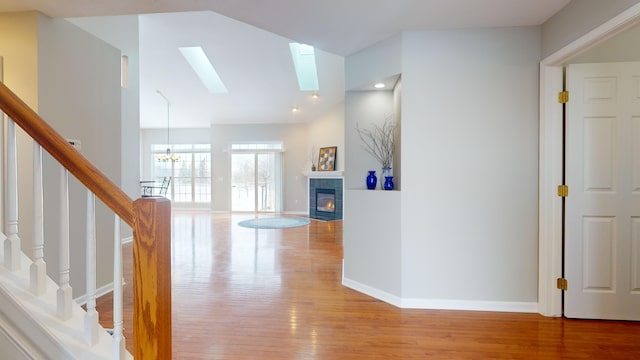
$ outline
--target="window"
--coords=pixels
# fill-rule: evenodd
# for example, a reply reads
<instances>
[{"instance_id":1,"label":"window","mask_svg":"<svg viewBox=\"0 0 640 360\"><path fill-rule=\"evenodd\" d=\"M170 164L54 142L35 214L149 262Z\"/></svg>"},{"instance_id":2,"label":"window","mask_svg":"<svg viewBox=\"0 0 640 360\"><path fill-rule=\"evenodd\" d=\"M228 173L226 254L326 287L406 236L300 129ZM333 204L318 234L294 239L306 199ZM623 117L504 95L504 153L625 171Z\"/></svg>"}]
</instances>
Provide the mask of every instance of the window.
<instances>
[{"instance_id":1,"label":"window","mask_svg":"<svg viewBox=\"0 0 640 360\"><path fill-rule=\"evenodd\" d=\"M184 144L169 146L162 144L154 144L152 148L153 174L154 178L172 177L172 181L169 189L166 197L177 203L211 203L211 156L209 144ZM179 160L173 161L170 160L164 161L157 160L160 155L166 154L167 148L171 149L171 152L177 156Z\"/></svg>"}]
</instances>

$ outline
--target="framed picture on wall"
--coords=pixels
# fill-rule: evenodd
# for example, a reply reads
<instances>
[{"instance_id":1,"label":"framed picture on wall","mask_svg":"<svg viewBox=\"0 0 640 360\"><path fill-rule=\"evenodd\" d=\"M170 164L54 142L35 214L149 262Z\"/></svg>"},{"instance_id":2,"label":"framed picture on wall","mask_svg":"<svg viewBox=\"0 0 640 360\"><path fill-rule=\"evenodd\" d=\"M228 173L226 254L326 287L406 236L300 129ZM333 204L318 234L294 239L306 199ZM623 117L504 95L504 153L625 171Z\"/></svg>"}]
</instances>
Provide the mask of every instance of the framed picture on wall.
<instances>
[{"instance_id":1,"label":"framed picture on wall","mask_svg":"<svg viewBox=\"0 0 640 360\"><path fill-rule=\"evenodd\" d=\"M327 147L320 148L319 154L318 171L335 171L337 146Z\"/></svg>"}]
</instances>

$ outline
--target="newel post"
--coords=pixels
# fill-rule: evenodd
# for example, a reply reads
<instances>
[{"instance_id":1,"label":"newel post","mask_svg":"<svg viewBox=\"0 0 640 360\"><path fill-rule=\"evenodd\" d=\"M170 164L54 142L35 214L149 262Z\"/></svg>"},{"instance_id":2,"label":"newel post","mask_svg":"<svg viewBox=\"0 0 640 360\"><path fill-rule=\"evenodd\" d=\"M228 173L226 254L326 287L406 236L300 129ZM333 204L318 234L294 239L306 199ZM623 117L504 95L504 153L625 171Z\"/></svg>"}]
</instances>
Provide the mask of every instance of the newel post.
<instances>
[{"instance_id":1,"label":"newel post","mask_svg":"<svg viewBox=\"0 0 640 360\"><path fill-rule=\"evenodd\" d=\"M145 359L171 359L172 354L171 295L171 207L169 199L158 197L137 199L133 204L134 210L133 274L134 308L134 356L136 360Z\"/></svg>"}]
</instances>

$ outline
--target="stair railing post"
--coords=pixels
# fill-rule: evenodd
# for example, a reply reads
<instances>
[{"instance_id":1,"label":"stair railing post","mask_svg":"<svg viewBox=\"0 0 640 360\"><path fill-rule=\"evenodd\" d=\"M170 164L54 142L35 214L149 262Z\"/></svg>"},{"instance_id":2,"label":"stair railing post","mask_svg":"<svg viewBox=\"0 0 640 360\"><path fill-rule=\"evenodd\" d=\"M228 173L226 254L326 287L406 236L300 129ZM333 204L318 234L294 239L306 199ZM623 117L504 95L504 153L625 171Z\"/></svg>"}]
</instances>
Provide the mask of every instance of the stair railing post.
<instances>
[{"instance_id":1,"label":"stair railing post","mask_svg":"<svg viewBox=\"0 0 640 360\"><path fill-rule=\"evenodd\" d=\"M32 253L33 261L30 267L30 290L35 295L40 295L46 293L46 264L44 260L44 246L43 215L43 186L42 163L42 149L40 145L34 141L33 162L34 173L33 178L33 242Z\"/></svg>"},{"instance_id":2,"label":"stair railing post","mask_svg":"<svg viewBox=\"0 0 640 360\"><path fill-rule=\"evenodd\" d=\"M87 190L87 198L86 238L86 290L87 296L86 311L84 321L85 329L84 334L86 343L92 346L99 342L99 316L96 310L96 234L95 211L95 195L89 190Z\"/></svg>"},{"instance_id":3,"label":"stair railing post","mask_svg":"<svg viewBox=\"0 0 640 360\"><path fill-rule=\"evenodd\" d=\"M16 270L20 268L20 256L21 248L20 239L18 235L18 201L17 170L17 153L16 124L12 119L8 119L7 126L7 215L7 237L4 243L4 265L11 271Z\"/></svg>"},{"instance_id":4,"label":"stair railing post","mask_svg":"<svg viewBox=\"0 0 640 360\"><path fill-rule=\"evenodd\" d=\"M171 204L169 200L162 197L141 198L133 202L134 222L133 265L134 319L134 359L151 359L158 360L171 359L172 354L171 305Z\"/></svg>"},{"instance_id":5,"label":"stair railing post","mask_svg":"<svg viewBox=\"0 0 640 360\"><path fill-rule=\"evenodd\" d=\"M72 299L72 289L70 285L70 258L69 207L68 172L64 167L61 167L61 186L60 190L61 196L60 223L61 229L60 233L59 256L59 286L57 292L57 314L60 319L65 320L71 319L72 311L71 303Z\"/></svg>"},{"instance_id":6,"label":"stair railing post","mask_svg":"<svg viewBox=\"0 0 640 360\"><path fill-rule=\"evenodd\" d=\"M120 360L125 358L125 339L123 335L123 273L122 250L122 243L120 235L120 219L116 214L115 218L114 229L114 265L113 276L114 280L113 303L113 320L114 324L112 346L112 355L113 360Z\"/></svg>"}]
</instances>

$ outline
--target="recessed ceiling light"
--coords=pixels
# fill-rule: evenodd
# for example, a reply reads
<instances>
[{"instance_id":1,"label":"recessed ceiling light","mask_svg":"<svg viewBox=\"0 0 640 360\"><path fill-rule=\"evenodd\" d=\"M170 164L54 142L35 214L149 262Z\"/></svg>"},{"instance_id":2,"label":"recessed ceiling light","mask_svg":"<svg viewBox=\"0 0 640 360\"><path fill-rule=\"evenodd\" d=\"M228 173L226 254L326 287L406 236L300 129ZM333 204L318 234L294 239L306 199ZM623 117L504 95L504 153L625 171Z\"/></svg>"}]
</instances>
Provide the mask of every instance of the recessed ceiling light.
<instances>
[{"instance_id":1,"label":"recessed ceiling light","mask_svg":"<svg viewBox=\"0 0 640 360\"><path fill-rule=\"evenodd\" d=\"M383 83L376 83L374 86L374 88L379 89L381 89L385 87L385 84Z\"/></svg>"},{"instance_id":2,"label":"recessed ceiling light","mask_svg":"<svg viewBox=\"0 0 640 360\"><path fill-rule=\"evenodd\" d=\"M194 71L203 83L210 93L228 93L228 91L211 63L201 47L179 47L180 51Z\"/></svg>"},{"instance_id":3,"label":"recessed ceiling light","mask_svg":"<svg viewBox=\"0 0 640 360\"><path fill-rule=\"evenodd\" d=\"M293 112L297 112L299 110L298 107L295 106L291 108L292 113Z\"/></svg>"},{"instance_id":4,"label":"recessed ceiling light","mask_svg":"<svg viewBox=\"0 0 640 360\"><path fill-rule=\"evenodd\" d=\"M318 93L314 93L310 96L314 99L318 99L319 98L319 94Z\"/></svg>"}]
</instances>

